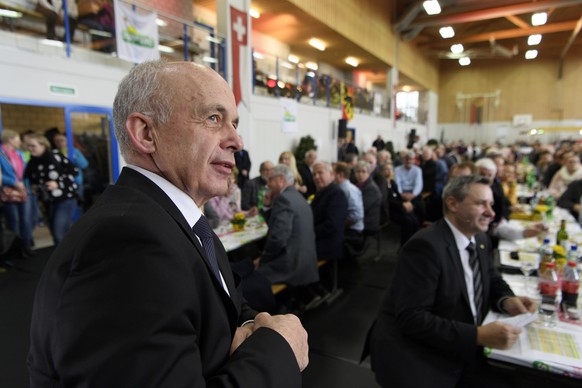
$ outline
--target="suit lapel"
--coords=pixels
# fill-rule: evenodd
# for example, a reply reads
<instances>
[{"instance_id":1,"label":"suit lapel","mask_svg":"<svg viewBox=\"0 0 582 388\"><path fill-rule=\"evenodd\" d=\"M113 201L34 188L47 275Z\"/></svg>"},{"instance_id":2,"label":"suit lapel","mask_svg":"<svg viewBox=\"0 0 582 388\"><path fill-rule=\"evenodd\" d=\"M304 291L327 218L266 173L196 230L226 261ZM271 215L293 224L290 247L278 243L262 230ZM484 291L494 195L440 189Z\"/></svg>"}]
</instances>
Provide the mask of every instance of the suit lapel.
<instances>
[{"instance_id":1,"label":"suit lapel","mask_svg":"<svg viewBox=\"0 0 582 388\"><path fill-rule=\"evenodd\" d=\"M470 312L470 301L469 296L467 290L467 284L466 284L464 271L461 259L457 245L454 236L445 220L441 220L442 224L445 230L445 234L444 238L447 245L447 249L453 265L458 277L461 284L463 299L465 303Z\"/></svg>"},{"instance_id":2,"label":"suit lapel","mask_svg":"<svg viewBox=\"0 0 582 388\"><path fill-rule=\"evenodd\" d=\"M193 231L180 211L169 197L164 192L161 188L140 173L130 168L124 168L116 184L124 186L130 186L148 195L166 211L176 222L187 237L192 243L200 256L204 261L217 289L229 299L222 285L213 273L205 251ZM230 293L236 292L232 276L225 276L225 274L230 275L230 269L225 259L224 248L220 242L217 244L218 237L215 236L215 249L217 253L220 268Z\"/></svg>"}]
</instances>

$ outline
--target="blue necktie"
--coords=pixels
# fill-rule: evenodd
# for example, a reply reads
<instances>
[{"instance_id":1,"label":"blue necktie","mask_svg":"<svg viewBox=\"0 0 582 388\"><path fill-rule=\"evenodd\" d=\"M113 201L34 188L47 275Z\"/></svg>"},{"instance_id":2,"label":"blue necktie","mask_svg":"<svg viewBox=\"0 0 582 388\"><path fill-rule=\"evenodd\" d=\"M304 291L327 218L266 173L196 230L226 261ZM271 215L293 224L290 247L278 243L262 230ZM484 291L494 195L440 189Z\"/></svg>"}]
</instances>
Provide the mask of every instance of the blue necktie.
<instances>
[{"instance_id":1,"label":"blue necktie","mask_svg":"<svg viewBox=\"0 0 582 388\"><path fill-rule=\"evenodd\" d=\"M469 263L473 273L474 287L474 300L475 304L477 321L476 323L479 324L480 322L482 305L483 301L482 292L482 283L481 272L476 250L474 245L471 241L466 249L469 253Z\"/></svg>"},{"instance_id":2,"label":"blue necktie","mask_svg":"<svg viewBox=\"0 0 582 388\"><path fill-rule=\"evenodd\" d=\"M213 233L211 229L205 216L202 215L198 221L193 227L193 232L199 237L201 241L211 267L214 274L221 284L222 284L221 278L214 247Z\"/></svg>"}]
</instances>

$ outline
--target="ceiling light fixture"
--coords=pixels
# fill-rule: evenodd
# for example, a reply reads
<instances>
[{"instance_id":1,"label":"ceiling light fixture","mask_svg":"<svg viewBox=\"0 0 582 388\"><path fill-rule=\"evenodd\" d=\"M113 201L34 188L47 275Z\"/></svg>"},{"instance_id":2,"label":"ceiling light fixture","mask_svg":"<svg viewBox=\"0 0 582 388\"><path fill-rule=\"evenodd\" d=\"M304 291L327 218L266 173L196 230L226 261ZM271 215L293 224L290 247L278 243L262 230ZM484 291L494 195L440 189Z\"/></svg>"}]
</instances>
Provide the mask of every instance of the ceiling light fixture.
<instances>
[{"instance_id":1,"label":"ceiling light fixture","mask_svg":"<svg viewBox=\"0 0 582 388\"><path fill-rule=\"evenodd\" d=\"M455 33L453 28L450 26L446 26L448 27L443 27L439 29L439 32L442 37L443 38L445 39L454 37Z\"/></svg>"},{"instance_id":2,"label":"ceiling light fixture","mask_svg":"<svg viewBox=\"0 0 582 388\"><path fill-rule=\"evenodd\" d=\"M358 67L359 63L358 59L357 59L353 57L347 57L345 60L346 63L354 67Z\"/></svg>"},{"instance_id":3,"label":"ceiling light fixture","mask_svg":"<svg viewBox=\"0 0 582 388\"><path fill-rule=\"evenodd\" d=\"M0 9L0 16L10 18L20 18L24 15L20 12L4 9Z\"/></svg>"},{"instance_id":4,"label":"ceiling light fixture","mask_svg":"<svg viewBox=\"0 0 582 388\"><path fill-rule=\"evenodd\" d=\"M402 91L405 92L410 92L412 89L412 87L408 85L404 85L402 88Z\"/></svg>"},{"instance_id":5,"label":"ceiling light fixture","mask_svg":"<svg viewBox=\"0 0 582 388\"><path fill-rule=\"evenodd\" d=\"M533 14L531 20L532 26L540 26L546 24L547 20L547 13L545 12L540 12L542 13L537 13Z\"/></svg>"},{"instance_id":6,"label":"ceiling light fixture","mask_svg":"<svg viewBox=\"0 0 582 388\"><path fill-rule=\"evenodd\" d=\"M249 11L249 15L253 18L257 19L260 18L261 15L259 11L253 8L252 7Z\"/></svg>"},{"instance_id":7,"label":"ceiling light fixture","mask_svg":"<svg viewBox=\"0 0 582 388\"><path fill-rule=\"evenodd\" d=\"M463 57L459 59L459 64L462 66L468 66L471 62L470 58L468 57Z\"/></svg>"},{"instance_id":8,"label":"ceiling light fixture","mask_svg":"<svg viewBox=\"0 0 582 388\"><path fill-rule=\"evenodd\" d=\"M525 59L535 59L537 57L538 53L538 51L536 50L527 50L525 54Z\"/></svg>"},{"instance_id":9,"label":"ceiling light fixture","mask_svg":"<svg viewBox=\"0 0 582 388\"><path fill-rule=\"evenodd\" d=\"M533 35L530 35L528 38L528 45L533 46L533 45L537 45L541 42L542 36L541 34L537 34Z\"/></svg>"},{"instance_id":10,"label":"ceiling light fixture","mask_svg":"<svg viewBox=\"0 0 582 388\"><path fill-rule=\"evenodd\" d=\"M299 63L299 57L296 56L292 54L291 53L288 57L288 61L295 64Z\"/></svg>"},{"instance_id":11,"label":"ceiling light fixture","mask_svg":"<svg viewBox=\"0 0 582 388\"><path fill-rule=\"evenodd\" d=\"M42 39L40 42L41 44L49 46L58 47L64 47L64 43L60 41L49 39Z\"/></svg>"},{"instance_id":12,"label":"ceiling light fixture","mask_svg":"<svg viewBox=\"0 0 582 388\"><path fill-rule=\"evenodd\" d=\"M311 38L308 43L313 47L321 51L324 51L326 48L326 44L322 41L316 38Z\"/></svg>"},{"instance_id":13,"label":"ceiling light fixture","mask_svg":"<svg viewBox=\"0 0 582 388\"><path fill-rule=\"evenodd\" d=\"M202 60L207 63L218 63L218 59L208 56L204 56Z\"/></svg>"},{"instance_id":14,"label":"ceiling light fixture","mask_svg":"<svg viewBox=\"0 0 582 388\"><path fill-rule=\"evenodd\" d=\"M436 0L428 0L423 2L423 6L425 10L428 15L433 15L440 14L441 12L441 8L439 2Z\"/></svg>"},{"instance_id":15,"label":"ceiling light fixture","mask_svg":"<svg viewBox=\"0 0 582 388\"><path fill-rule=\"evenodd\" d=\"M462 44L455 44L451 46L451 52L455 54L459 54L463 52L464 50L464 48Z\"/></svg>"},{"instance_id":16,"label":"ceiling light fixture","mask_svg":"<svg viewBox=\"0 0 582 388\"><path fill-rule=\"evenodd\" d=\"M281 64L281 66L286 68L289 69L295 69L295 66L292 64L288 62L284 61L282 61Z\"/></svg>"},{"instance_id":17,"label":"ceiling light fixture","mask_svg":"<svg viewBox=\"0 0 582 388\"><path fill-rule=\"evenodd\" d=\"M158 45L158 50L165 53L173 53L175 52L174 48L168 46L162 45Z\"/></svg>"},{"instance_id":18,"label":"ceiling light fixture","mask_svg":"<svg viewBox=\"0 0 582 388\"><path fill-rule=\"evenodd\" d=\"M168 25L168 21L167 23L166 21L159 18L156 19L156 24L160 27L165 27Z\"/></svg>"},{"instance_id":19,"label":"ceiling light fixture","mask_svg":"<svg viewBox=\"0 0 582 388\"><path fill-rule=\"evenodd\" d=\"M318 66L317 63L313 62L307 62L306 65L307 68L314 71L318 70Z\"/></svg>"}]
</instances>

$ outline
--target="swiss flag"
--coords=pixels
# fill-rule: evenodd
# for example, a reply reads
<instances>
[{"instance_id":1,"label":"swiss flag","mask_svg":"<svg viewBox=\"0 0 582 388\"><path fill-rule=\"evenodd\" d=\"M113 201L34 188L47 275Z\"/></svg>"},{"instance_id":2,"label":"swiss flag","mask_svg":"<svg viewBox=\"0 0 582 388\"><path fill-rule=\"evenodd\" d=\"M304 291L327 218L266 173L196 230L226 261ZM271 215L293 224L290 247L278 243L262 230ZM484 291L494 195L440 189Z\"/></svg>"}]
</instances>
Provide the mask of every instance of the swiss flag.
<instances>
[{"instance_id":1,"label":"swiss flag","mask_svg":"<svg viewBox=\"0 0 582 388\"><path fill-rule=\"evenodd\" d=\"M237 106L242 99L241 84L241 47L247 46L248 42L248 36L247 13L231 6L230 9L230 25L232 45L232 55L233 63L232 61L233 81L233 92Z\"/></svg>"}]
</instances>

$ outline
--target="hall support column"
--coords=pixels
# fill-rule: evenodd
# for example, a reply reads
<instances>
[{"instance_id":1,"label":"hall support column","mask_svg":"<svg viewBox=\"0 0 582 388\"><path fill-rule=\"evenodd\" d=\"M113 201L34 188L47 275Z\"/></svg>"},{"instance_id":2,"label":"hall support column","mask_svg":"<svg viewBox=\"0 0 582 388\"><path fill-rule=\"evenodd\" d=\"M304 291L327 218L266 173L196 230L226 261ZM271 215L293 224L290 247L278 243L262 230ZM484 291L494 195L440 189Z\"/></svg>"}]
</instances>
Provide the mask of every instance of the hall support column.
<instances>
[{"instance_id":1,"label":"hall support column","mask_svg":"<svg viewBox=\"0 0 582 388\"><path fill-rule=\"evenodd\" d=\"M249 14L250 6L250 0L216 0L218 33L226 37L227 82L231 85L234 92L240 118L238 131L243 140L247 150L252 147L252 129L253 123L251 111L252 82L253 80L251 26L251 19Z\"/></svg>"}]
</instances>

